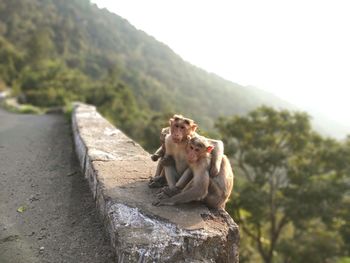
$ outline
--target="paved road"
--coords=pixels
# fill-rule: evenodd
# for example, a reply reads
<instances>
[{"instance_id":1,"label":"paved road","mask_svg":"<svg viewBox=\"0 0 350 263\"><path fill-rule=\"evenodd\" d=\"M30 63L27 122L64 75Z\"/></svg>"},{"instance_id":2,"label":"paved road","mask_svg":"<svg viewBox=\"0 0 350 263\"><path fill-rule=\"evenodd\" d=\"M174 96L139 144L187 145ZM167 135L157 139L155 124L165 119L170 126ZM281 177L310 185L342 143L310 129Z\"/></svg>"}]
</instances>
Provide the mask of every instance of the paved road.
<instances>
[{"instance_id":1,"label":"paved road","mask_svg":"<svg viewBox=\"0 0 350 263\"><path fill-rule=\"evenodd\" d=\"M75 263L82 262L86 263L113 262L113 257L101 223L95 211L95 207L86 182L80 172L73 148L69 125L62 115L21 115L9 113L0 109L0 263L69 262Z\"/></svg>"}]
</instances>

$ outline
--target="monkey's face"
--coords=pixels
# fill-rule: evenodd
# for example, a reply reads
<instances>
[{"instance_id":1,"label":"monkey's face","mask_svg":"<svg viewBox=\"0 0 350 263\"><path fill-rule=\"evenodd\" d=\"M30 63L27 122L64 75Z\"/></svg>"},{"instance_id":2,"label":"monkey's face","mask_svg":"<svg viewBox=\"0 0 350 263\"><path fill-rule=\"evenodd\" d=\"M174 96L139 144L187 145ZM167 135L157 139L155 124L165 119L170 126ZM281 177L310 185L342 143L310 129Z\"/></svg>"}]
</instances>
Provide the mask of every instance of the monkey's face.
<instances>
[{"instance_id":1,"label":"monkey's face","mask_svg":"<svg viewBox=\"0 0 350 263\"><path fill-rule=\"evenodd\" d=\"M170 133L170 130L168 126L167 128L163 128L160 135L160 140L163 144L165 141L165 139L166 135Z\"/></svg>"},{"instance_id":2,"label":"monkey's face","mask_svg":"<svg viewBox=\"0 0 350 263\"><path fill-rule=\"evenodd\" d=\"M178 115L174 115L174 117L169 120L171 131L171 136L174 143L179 143L187 140L195 131L197 127L197 125L191 120Z\"/></svg>"},{"instance_id":3,"label":"monkey's face","mask_svg":"<svg viewBox=\"0 0 350 263\"><path fill-rule=\"evenodd\" d=\"M210 145L209 145L205 142L203 142L199 139L195 137L190 140L186 148L187 157L187 161L190 163L195 163L199 161L202 158L207 156L207 154L211 153L214 147Z\"/></svg>"}]
</instances>

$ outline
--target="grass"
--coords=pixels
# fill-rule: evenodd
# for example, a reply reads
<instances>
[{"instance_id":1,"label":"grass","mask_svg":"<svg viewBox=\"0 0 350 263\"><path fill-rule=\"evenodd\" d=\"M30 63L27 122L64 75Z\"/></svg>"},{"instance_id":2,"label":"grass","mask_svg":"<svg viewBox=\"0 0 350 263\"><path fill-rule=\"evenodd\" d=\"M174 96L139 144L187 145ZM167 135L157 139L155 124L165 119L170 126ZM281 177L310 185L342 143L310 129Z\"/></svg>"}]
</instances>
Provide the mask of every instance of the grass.
<instances>
[{"instance_id":1,"label":"grass","mask_svg":"<svg viewBox=\"0 0 350 263\"><path fill-rule=\"evenodd\" d=\"M0 103L1 107L8 111L15 113L26 114L42 114L44 113L44 109L28 104L18 104L15 99L11 98L7 98L9 99L5 99Z\"/></svg>"},{"instance_id":2,"label":"grass","mask_svg":"<svg viewBox=\"0 0 350 263\"><path fill-rule=\"evenodd\" d=\"M50 108L43 108L31 105L32 104L18 104L15 98L8 98L1 101L0 99L0 107L1 107L10 112L22 114L45 114L45 113L50 111ZM67 103L63 108L62 112L69 123L71 122L72 114L74 107L72 102Z\"/></svg>"},{"instance_id":3,"label":"grass","mask_svg":"<svg viewBox=\"0 0 350 263\"><path fill-rule=\"evenodd\" d=\"M350 257L343 257L345 258L341 258L336 262L339 263L350 263Z\"/></svg>"}]
</instances>

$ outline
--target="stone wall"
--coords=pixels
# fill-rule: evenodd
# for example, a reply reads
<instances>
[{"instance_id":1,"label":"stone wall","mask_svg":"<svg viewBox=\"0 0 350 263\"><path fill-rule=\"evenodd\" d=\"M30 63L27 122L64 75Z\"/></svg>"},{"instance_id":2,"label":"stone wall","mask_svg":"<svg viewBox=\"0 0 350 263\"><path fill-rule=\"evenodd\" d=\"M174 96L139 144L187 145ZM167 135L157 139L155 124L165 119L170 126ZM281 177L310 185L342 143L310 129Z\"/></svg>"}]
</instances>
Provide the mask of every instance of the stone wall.
<instances>
[{"instance_id":1,"label":"stone wall","mask_svg":"<svg viewBox=\"0 0 350 263\"><path fill-rule=\"evenodd\" d=\"M147 185L149 178L155 173L156 163L152 162L149 154L140 146L117 129L99 114L93 106L82 104L75 104L72 116L72 125L76 152L84 175L88 181L97 206L117 257L117 262L223 262L238 263L238 252L239 234L238 227L230 217L223 217L211 212L204 206L197 203L175 206L168 206L156 207L151 204L156 198L157 189L150 189Z\"/></svg>"}]
</instances>

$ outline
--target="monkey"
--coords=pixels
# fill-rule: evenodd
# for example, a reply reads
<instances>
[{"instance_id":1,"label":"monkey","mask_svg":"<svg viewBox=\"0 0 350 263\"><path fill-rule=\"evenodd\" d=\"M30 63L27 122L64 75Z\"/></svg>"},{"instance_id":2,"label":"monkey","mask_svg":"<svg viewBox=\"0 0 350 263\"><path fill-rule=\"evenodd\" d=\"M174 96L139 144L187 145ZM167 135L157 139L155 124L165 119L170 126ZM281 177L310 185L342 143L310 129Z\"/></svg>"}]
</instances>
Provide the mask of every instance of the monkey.
<instances>
[{"instance_id":1,"label":"monkey","mask_svg":"<svg viewBox=\"0 0 350 263\"><path fill-rule=\"evenodd\" d=\"M151 159L154 161L156 161L160 158L162 158L165 154L165 139L166 135L170 133L170 127L165 127L167 128L162 128L161 132L160 137L161 146L157 149L155 153L151 155Z\"/></svg>"},{"instance_id":2,"label":"monkey","mask_svg":"<svg viewBox=\"0 0 350 263\"><path fill-rule=\"evenodd\" d=\"M194 201L200 201L204 199L207 195L210 181L209 176L210 154L213 149L213 146L205 144L197 144L197 137L192 137L189 141L186 146L186 161L190 167L185 170L186 173L190 168L192 172L192 177L191 181L187 184L181 192L169 198L166 198L155 202L154 205L160 206L161 205L172 205Z\"/></svg>"},{"instance_id":3,"label":"monkey","mask_svg":"<svg viewBox=\"0 0 350 263\"><path fill-rule=\"evenodd\" d=\"M170 127L166 127L161 130L160 138L161 146L157 149L155 153L151 155L151 160L156 161L161 158L161 159L158 163L155 175L150 180L148 184L150 188L160 187L164 186L165 180L163 165L164 161L162 160L165 154L165 139L166 135L170 133Z\"/></svg>"},{"instance_id":4,"label":"monkey","mask_svg":"<svg viewBox=\"0 0 350 263\"><path fill-rule=\"evenodd\" d=\"M181 115L175 114L169 121L170 127L163 128L160 136L161 146L151 157L152 161L157 161L160 157L161 159L158 163L155 175L154 177L150 179L149 186L151 188L160 187L164 186L162 181L165 177L164 169L163 168L164 164L170 167L174 160L170 157L174 151L169 151L174 148L175 148L175 155L177 151L182 149L181 145L186 145L188 140L195 132L197 128L197 124L195 124L193 120L186 118ZM171 189L175 189L175 185L176 181L180 178L176 173L172 173L166 181L170 185ZM185 174L188 174L188 177L182 176L182 181L177 184L177 188L183 188L184 185L190 181L184 179L186 178L190 179L190 170ZM170 150L166 151L166 137L171 138L171 142L167 144ZM171 137L167 136L172 133ZM167 154L164 158L165 152ZM177 145L181 147L176 147Z\"/></svg>"},{"instance_id":5,"label":"monkey","mask_svg":"<svg viewBox=\"0 0 350 263\"><path fill-rule=\"evenodd\" d=\"M214 148L206 138L201 136L197 136L190 139L186 147L186 153L187 161L193 175L192 180L178 193L169 198L163 199L152 203L157 206L164 205L173 205L195 201L202 201L208 207L224 211L226 203L228 200L232 191L233 185L233 174L231 166L228 159L225 155L223 156L220 170L218 175L214 177L209 177L209 171L211 160L211 153Z\"/></svg>"},{"instance_id":6,"label":"monkey","mask_svg":"<svg viewBox=\"0 0 350 263\"><path fill-rule=\"evenodd\" d=\"M193 120L186 118L181 115L175 115L169 119L170 133L165 136L165 149L166 153L164 159L168 160L170 155L174 159L175 165L163 164L164 168L165 176L168 185L168 189L175 190L174 193L179 192L175 189L183 187L190 181L192 175L191 170L187 170L188 166L186 158L186 146L190 138L197 136L199 136L196 132L198 126ZM224 148L222 141L216 140L208 139L210 143L215 147L211 154L212 155L210 167L210 175L213 177L217 176L219 173L223 156Z\"/></svg>"},{"instance_id":7,"label":"monkey","mask_svg":"<svg viewBox=\"0 0 350 263\"><path fill-rule=\"evenodd\" d=\"M175 114L172 118L169 119L170 133L166 135L165 140L165 154L164 159L167 160L171 159L171 156L174 161L175 165L165 165L163 162L164 170L164 174L169 188L175 189L177 181L180 179L180 175L183 175L185 171L188 167L186 159L186 146L190 138L196 134L197 124L192 120L184 117L180 115ZM185 173L189 178L190 173ZM188 180L183 179L184 184Z\"/></svg>"},{"instance_id":8,"label":"monkey","mask_svg":"<svg viewBox=\"0 0 350 263\"><path fill-rule=\"evenodd\" d=\"M169 186L164 188L158 194L158 198L165 198L179 193L192 178L192 171L188 167L186 159L186 153L185 149L188 141L192 136L199 136L196 132L197 126L193 120L186 118L181 115L176 114L171 118L169 119L170 133L168 127L163 129L161 133L161 137L165 135L165 143L157 150L156 154L161 153L165 150L166 156L161 159L158 164L156 173L154 177L150 179L149 186L151 188L164 186L164 177L166 180L166 184ZM219 172L223 154L223 143L220 141L208 139L215 147L212 153L210 176L216 176ZM151 158L155 159L159 156L152 156Z\"/></svg>"}]
</instances>

